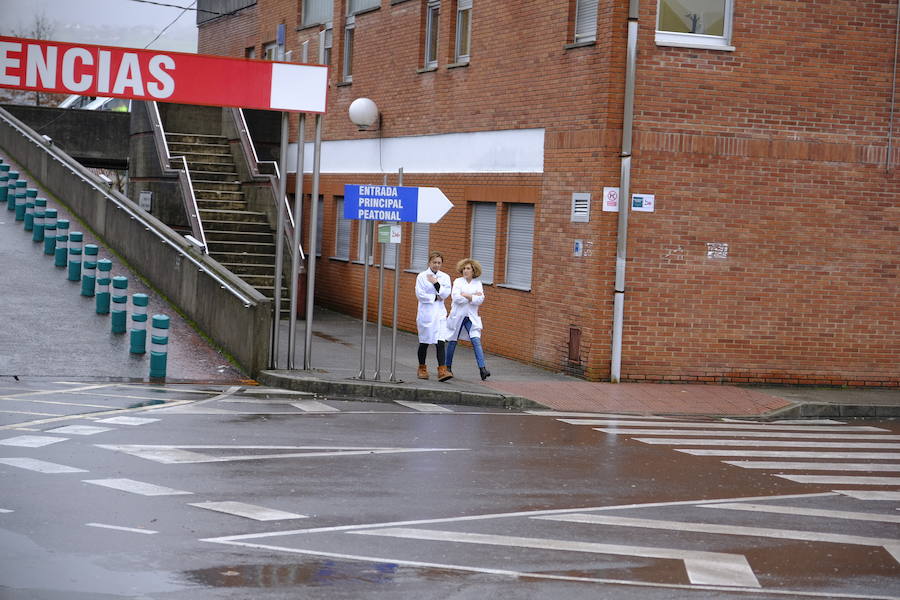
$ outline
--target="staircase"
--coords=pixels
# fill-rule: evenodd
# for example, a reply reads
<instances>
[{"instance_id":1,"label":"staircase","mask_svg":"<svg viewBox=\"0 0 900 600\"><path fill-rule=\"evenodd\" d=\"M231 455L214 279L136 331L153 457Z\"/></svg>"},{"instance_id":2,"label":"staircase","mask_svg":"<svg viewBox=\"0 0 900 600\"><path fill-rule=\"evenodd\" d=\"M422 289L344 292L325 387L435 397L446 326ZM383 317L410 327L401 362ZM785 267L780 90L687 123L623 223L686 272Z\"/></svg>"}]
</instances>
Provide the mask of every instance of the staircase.
<instances>
[{"instance_id":1,"label":"staircase","mask_svg":"<svg viewBox=\"0 0 900 600\"><path fill-rule=\"evenodd\" d=\"M271 300L274 296L275 237L266 213L251 211L242 191L236 167L226 138L221 136L179 133L165 133L171 156L185 156L207 243L209 255ZM173 161L172 168L182 168L181 161Z\"/></svg>"}]
</instances>

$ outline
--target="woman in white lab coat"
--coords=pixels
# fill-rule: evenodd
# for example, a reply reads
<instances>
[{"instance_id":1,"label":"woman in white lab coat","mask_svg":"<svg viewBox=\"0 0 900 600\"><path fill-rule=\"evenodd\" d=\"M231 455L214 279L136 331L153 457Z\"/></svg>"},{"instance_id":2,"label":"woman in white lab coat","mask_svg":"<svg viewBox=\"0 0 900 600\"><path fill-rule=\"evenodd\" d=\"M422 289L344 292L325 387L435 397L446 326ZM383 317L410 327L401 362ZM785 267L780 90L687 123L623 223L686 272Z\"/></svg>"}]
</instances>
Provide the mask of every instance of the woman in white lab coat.
<instances>
[{"instance_id":1,"label":"woman in white lab coat","mask_svg":"<svg viewBox=\"0 0 900 600\"><path fill-rule=\"evenodd\" d=\"M491 375L486 366L483 351L481 344L482 320L478 313L479 307L484 301L485 297L481 280L482 267L478 261L470 258L465 258L457 263L457 270L462 276L454 280L452 288L452 303L450 316L447 323L450 333L446 356L448 368L452 369L453 356L459 339L467 339L471 341L482 381Z\"/></svg>"},{"instance_id":2,"label":"woman in white lab coat","mask_svg":"<svg viewBox=\"0 0 900 600\"><path fill-rule=\"evenodd\" d=\"M444 381L452 378L452 374L446 365L445 346L449 332L447 328L447 312L444 302L451 292L450 276L439 270L443 264L443 257L440 252L434 251L429 254L429 267L416 277L416 294L418 302L417 318L416 322L419 336L418 356L419 364L417 377L421 379L429 379L426 361L428 345L436 344L438 367L438 381Z\"/></svg>"}]
</instances>

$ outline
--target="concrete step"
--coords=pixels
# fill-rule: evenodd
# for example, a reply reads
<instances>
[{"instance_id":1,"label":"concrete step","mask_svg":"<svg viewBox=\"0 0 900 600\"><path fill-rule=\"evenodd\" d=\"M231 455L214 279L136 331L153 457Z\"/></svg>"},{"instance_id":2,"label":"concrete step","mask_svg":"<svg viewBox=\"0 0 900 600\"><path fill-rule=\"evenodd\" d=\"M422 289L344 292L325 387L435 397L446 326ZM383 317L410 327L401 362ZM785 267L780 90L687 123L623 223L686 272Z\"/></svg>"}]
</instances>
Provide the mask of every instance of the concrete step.
<instances>
[{"instance_id":1,"label":"concrete step","mask_svg":"<svg viewBox=\"0 0 900 600\"><path fill-rule=\"evenodd\" d=\"M193 177L206 179L205 173L228 173L234 175L233 181L238 179L235 169L234 163L230 161L225 163L210 162L204 159L203 161L193 160L189 157L184 157L187 159L188 169ZM182 166L180 161L173 159L172 164L172 168L179 168Z\"/></svg>"},{"instance_id":2,"label":"concrete step","mask_svg":"<svg viewBox=\"0 0 900 600\"><path fill-rule=\"evenodd\" d=\"M244 201L238 201L220 200L203 198L198 196L197 201L198 208L202 210L224 210L241 211L247 209L247 203Z\"/></svg>"},{"instance_id":3,"label":"concrete step","mask_svg":"<svg viewBox=\"0 0 900 600\"><path fill-rule=\"evenodd\" d=\"M204 217L203 222L204 230L232 231L259 232L273 234L273 231L268 222L253 222L229 220L208 219Z\"/></svg>"},{"instance_id":4,"label":"concrete step","mask_svg":"<svg viewBox=\"0 0 900 600\"><path fill-rule=\"evenodd\" d=\"M206 237L209 242L252 242L272 244L275 241L271 232L256 232L234 231L222 231L206 229L205 232Z\"/></svg>"},{"instance_id":5,"label":"concrete step","mask_svg":"<svg viewBox=\"0 0 900 600\"><path fill-rule=\"evenodd\" d=\"M228 192L241 192L242 188L240 182L234 181L227 181L205 180L198 178L192 178L192 185L196 191L200 190L204 190Z\"/></svg>"},{"instance_id":6,"label":"concrete step","mask_svg":"<svg viewBox=\"0 0 900 600\"><path fill-rule=\"evenodd\" d=\"M243 253L268 254L275 255L275 244L256 241L212 241L207 239L208 250L211 255L227 253Z\"/></svg>"},{"instance_id":7,"label":"concrete step","mask_svg":"<svg viewBox=\"0 0 900 600\"><path fill-rule=\"evenodd\" d=\"M221 200L241 202L245 197L243 192L209 189L202 187L199 188L194 186L195 197L210 200Z\"/></svg>"},{"instance_id":8,"label":"concrete step","mask_svg":"<svg viewBox=\"0 0 900 600\"><path fill-rule=\"evenodd\" d=\"M190 169L190 174L192 181L204 181L240 184L239 175L235 172L213 171L206 171L195 169ZM181 167L181 165L177 165L177 169Z\"/></svg>"},{"instance_id":9,"label":"concrete step","mask_svg":"<svg viewBox=\"0 0 900 600\"><path fill-rule=\"evenodd\" d=\"M167 132L166 135L167 142L201 144L227 145L227 138L220 135L212 135L191 133Z\"/></svg>"},{"instance_id":10,"label":"concrete step","mask_svg":"<svg viewBox=\"0 0 900 600\"><path fill-rule=\"evenodd\" d=\"M229 154L202 153L198 152L183 152L181 153L172 153L185 157L189 164L215 164L234 165L234 158Z\"/></svg>"},{"instance_id":11,"label":"concrete step","mask_svg":"<svg viewBox=\"0 0 900 600\"><path fill-rule=\"evenodd\" d=\"M226 143L221 144L205 143L196 143L167 140L170 153L174 155L184 153L189 153L193 154L198 153L202 154L205 153L221 155L230 155L230 146Z\"/></svg>"},{"instance_id":12,"label":"concrete step","mask_svg":"<svg viewBox=\"0 0 900 600\"><path fill-rule=\"evenodd\" d=\"M224 265L234 265L238 264L255 265L272 265L272 269L274 270L275 255L273 250L271 253L245 252L229 252L221 251L214 254L210 252L214 259Z\"/></svg>"},{"instance_id":13,"label":"concrete step","mask_svg":"<svg viewBox=\"0 0 900 600\"><path fill-rule=\"evenodd\" d=\"M210 221L214 222L219 221L234 221L254 223L268 223L267 213L238 210L216 210L200 209L200 216L203 223Z\"/></svg>"}]
</instances>

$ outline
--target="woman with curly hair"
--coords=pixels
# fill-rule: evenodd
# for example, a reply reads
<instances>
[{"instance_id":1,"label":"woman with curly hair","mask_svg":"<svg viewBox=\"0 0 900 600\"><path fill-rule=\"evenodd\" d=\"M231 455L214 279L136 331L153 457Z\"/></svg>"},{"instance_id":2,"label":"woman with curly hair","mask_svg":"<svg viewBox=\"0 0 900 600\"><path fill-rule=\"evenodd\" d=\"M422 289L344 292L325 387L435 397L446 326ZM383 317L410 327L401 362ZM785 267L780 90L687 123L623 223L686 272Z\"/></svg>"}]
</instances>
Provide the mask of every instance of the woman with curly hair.
<instances>
[{"instance_id":1,"label":"woman with curly hair","mask_svg":"<svg viewBox=\"0 0 900 600\"><path fill-rule=\"evenodd\" d=\"M477 260L470 258L464 258L456 264L457 270L462 276L454 280L451 293L452 301L451 311L447 324L450 333L446 354L446 362L448 369L452 369L453 356L459 339L468 339L472 344L476 360L482 381L491 376L486 367L481 341L482 321L478 311L485 298L481 280L482 268Z\"/></svg>"}]
</instances>

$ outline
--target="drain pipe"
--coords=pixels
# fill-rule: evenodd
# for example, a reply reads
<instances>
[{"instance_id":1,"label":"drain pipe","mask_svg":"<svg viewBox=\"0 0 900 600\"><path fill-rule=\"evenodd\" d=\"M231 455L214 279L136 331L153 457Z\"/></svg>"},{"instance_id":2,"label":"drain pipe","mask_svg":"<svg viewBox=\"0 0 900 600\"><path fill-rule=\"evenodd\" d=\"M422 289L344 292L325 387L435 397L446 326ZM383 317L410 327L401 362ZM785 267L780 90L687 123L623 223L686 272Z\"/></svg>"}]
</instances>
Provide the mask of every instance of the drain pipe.
<instances>
[{"instance_id":1,"label":"drain pipe","mask_svg":"<svg viewBox=\"0 0 900 600\"><path fill-rule=\"evenodd\" d=\"M893 139L893 132L895 108L897 75L898 53L898 42L900 42L900 0L898 0L895 30L895 42L893 68L892 83L891 102L887 148L885 170L886 174L890 172L892 163Z\"/></svg>"},{"instance_id":2,"label":"drain pipe","mask_svg":"<svg viewBox=\"0 0 900 600\"><path fill-rule=\"evenodd\" d=\"M629 0L628 28L623 119L623 127L621 151L621 162L616 259L613 330L610 381L615 384L620 381L624 313L625 275L627 248L627 230L630 207L630 186L632 147L632 137L638 29L639 0Z\"/></svg>"}]
</instances>

